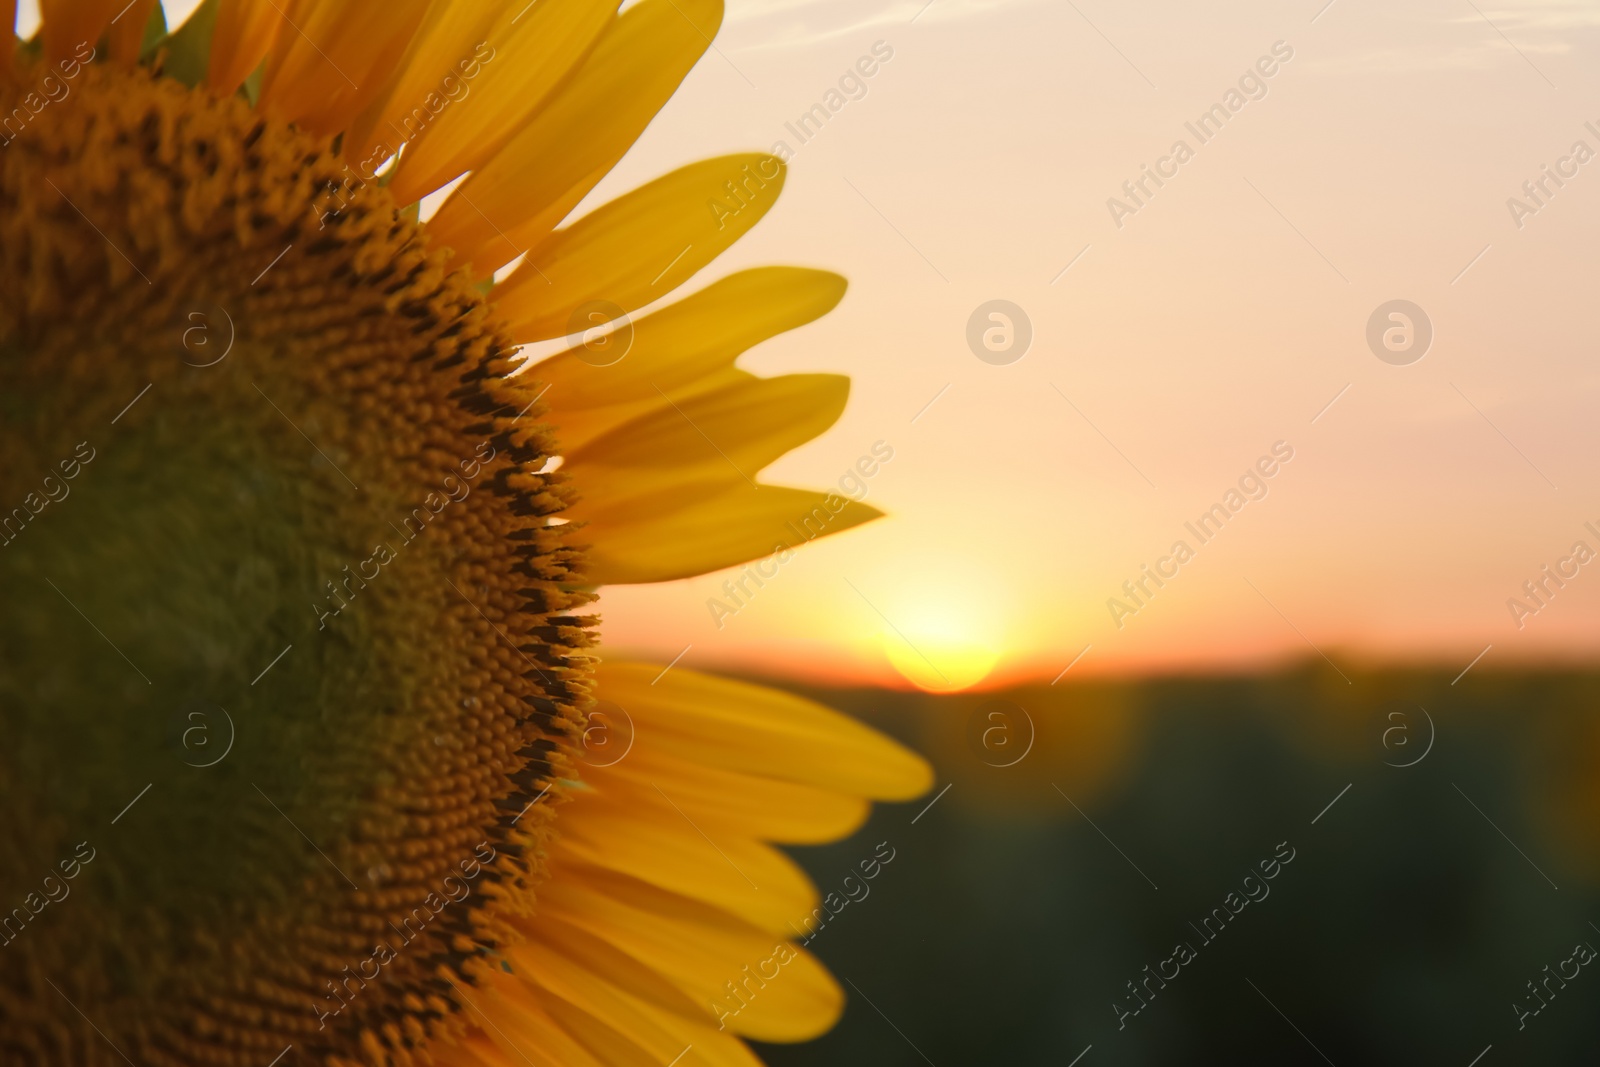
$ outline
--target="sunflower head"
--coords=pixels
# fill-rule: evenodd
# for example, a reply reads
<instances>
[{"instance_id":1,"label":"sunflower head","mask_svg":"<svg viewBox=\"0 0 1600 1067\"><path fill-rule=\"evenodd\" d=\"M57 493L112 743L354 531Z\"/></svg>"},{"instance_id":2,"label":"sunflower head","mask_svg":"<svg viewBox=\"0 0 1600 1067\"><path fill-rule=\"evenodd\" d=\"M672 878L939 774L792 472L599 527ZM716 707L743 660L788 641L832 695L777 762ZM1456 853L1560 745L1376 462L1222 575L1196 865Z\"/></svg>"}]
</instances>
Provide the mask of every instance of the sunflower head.
<instances>
[{"instance_id":1,"label":"sunflower head","mask_svg":"<svg viewBox=\"0 0 1600 1067\"><path fill-rule=\"evenodd\" d=\"M4 757L13 815L3 838L13 954L59 964L7 975L5 1038L38 1062L77 1062L36 1019L56 1015L47 976L160 1062L226 1063L237 1049L332 1048L360 1033L401 1048L451 1012L451 979L469 959L493 959L502 940L483 905L532 884L550 788L568 773L561 752L585 683L572 655L587 642L568 551L546 519L564 506L562 475L536 473L551 450L534 413L504 386L513 347L474 286L376 184L336 209L346 164L326 139L262 117L242 98L194 91L147 70L92 63L73 73L70 94L3 149L0 284L7 293L1 371L9 462L0 477L5 502L5 705L17 742ZM414 928L380 985L338 984L394 916L470 885L474 891ZM78 842L126 858L117 884L54 870ZM26 902L48 874L77 898L59 923ZM148 783L135 808L109 822Z\"/></svg>"},{"instance_id":2,"label":"sunflower head","mask_svg":"<svg viewBox=\"0 0 1600 1067\"><path fill-rule=\"evenodd\" d=\"M625 669L614 685L667 740L642 741L636 763L579 774L595 681L590 605L597 584L685 577L797 545L820 507L833 533L876 515L862 504L754 483L761 466L830 425L844 403L844 380L819 374L760 380L732 366L748 346L821 315L843 294L833 275L781 268L739 274L631 323L756 223L782 188L783 164L759 153L692 164L558 229L654 115L716 32L721 4L705 0L497 3L210 0L171 34L153 1L55 0L38 36L0 58L0 581L0 707L8 742L0 756L0 1061L23 1064L140 1064L395 1063L648 1062L681 1034L749 1056L707 1009L706 974L678 975L647 947L615 948L583 909L599 897L768 940L785 937L772 905L698 891L668 856L646 864L628 835L665 811L637 775L686 820L717 823L697 794L668 799L674 775L786 780L817 812L801 834L743 822L722 830L770 852L764 841L835 837L859 822L864 802L824 805L803 767L725 765L716 731L685 747L671 740L708 711L691 701L651 715L650 703L686 684L714 707L757 697L692 680L639 688ZM825 788L860 797L915 793L926 774L912 758L810 706L769 709L803 724L816 755L869 752L854 775L822 770ZM604 960L611 984L667 1013L648 1039L611 1035L593 991L550 969L575 957ZM804 1037L830 1022L838 1000L818 967L793 983L832 1003L788 1027L756 1010L734 1032L778 1038ZM599 358L583 330L623 323L624 359ZM517 348L572 334L574 345L530 370ZM466 175L435 217L419 223L418 198ZM790 867L784 882L796 908L810 900Z\"/></svg>"}]
</instances>

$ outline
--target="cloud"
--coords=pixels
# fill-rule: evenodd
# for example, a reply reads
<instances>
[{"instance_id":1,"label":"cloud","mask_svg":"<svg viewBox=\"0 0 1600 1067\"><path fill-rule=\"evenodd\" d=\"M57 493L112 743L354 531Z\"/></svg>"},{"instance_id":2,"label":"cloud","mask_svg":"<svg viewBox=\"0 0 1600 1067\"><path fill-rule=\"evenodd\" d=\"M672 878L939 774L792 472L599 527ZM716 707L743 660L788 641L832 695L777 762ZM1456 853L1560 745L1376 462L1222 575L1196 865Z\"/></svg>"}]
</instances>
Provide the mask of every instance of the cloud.
<instances>
[{"instance_id":1,"label":"cloud","mask_svg":"<svg viewBox=\"0 0 1600 1067\"><path fill-rule=\"evenodd\" d=\"M730 0L724 24L733 50L802 47L881 27L910 27L946 23L981 17L999 9L1035 6L1044 0Z\"/></svg>"},{"instance_id":2,"label":"cloud","mask_svg":"<svg viewBox=\"0 0 1600 1067\"><path fill-rule=\"evenodd\" d=\"M1522 57L1497 37L1480 42L1457 45L1433 45L1369 49L1333 56L1307 64L1311 69L1344 72L1379 73L1412 73L1426 71L1480 71L1524 62L1524 57L1566 54L1571 50L1568 44L1561 42L1538 44L1518 43Z\"/></svg>"},{"instance_id":3,"label":"cloud","mask_svg":"<svg viewBox=\"0 0 1600 1067\"><path fill-rule=\"evenodd\" d=\"M1514 29L1560 30L1577 28L1600 27L1600 9L1590 0L1536 0L1513 8L1484 7L1483 15L1504 32ZM1454 19L1459 22L1482 22L1475 13ZM1519 41L1519 47L1527 47Z\"/></svg>"},{"instance_id":4,"label":"cloud","mask_svg":"<svg viewBox=\"0 0 1600 1067\"><path fill-rule=\"evenodd\" d=\"M1316 69L1369 73L1410 73L1424 71L1476 71L1526 63L1541 69L1534 59L1572 53L1575 29L1600 25L1600 9L1590 0L1535 0L1518 9L1490 8L1446 16L1390 13L1396 28L1386 35L1391 42L1379 47L1354 48L1309 65Z\"/></svg>"}]
</instances>

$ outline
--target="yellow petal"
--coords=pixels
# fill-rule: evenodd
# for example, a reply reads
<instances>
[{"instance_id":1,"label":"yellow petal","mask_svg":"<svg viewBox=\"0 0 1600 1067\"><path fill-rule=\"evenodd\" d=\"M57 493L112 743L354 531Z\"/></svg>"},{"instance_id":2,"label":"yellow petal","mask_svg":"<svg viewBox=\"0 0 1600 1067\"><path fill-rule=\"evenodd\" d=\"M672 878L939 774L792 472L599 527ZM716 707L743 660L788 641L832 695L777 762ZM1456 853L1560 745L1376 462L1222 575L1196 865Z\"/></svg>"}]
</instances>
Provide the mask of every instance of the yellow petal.
<instances>
[{"instance_id":1,"label":"yellow petal","mask_svg":"<svg viewBox=\"0 0 1600 1067\"><path fill-rule=\"evenodd\" d=\"M728 384L676 401L662 394L660 404L568 454L566 468L583 495L567 514L584 525L574 538L591 549L584 574L595 584L666 580L737 564L852 527L881 513L838 497L757 485L754 475L781 455L828 429L843 408L849 380L834 375L791 375L767 380L730 370Z\"/></svg>"},{"instance_id":2,"label":"yellow petal","mask_svg":"<svg viewBox=\"0 0 1600 1067\"><path fill-rule=\"evenodd\" d=\"M760 1067L760 1062L735 1036L712 1025L715 1017L707 1004L697 1003L675 984L606 941L564 921L547 921L540 925L534 943L514 956L519 966L526 960L539 973L551 975L553 981L539 984L626 1032L637 1043L643 1044L649 1034L665 1040L659 1064L674 1063L679 1067ZM744 961L730 960L727 966L739 978Z\"/></svg>"},{"instance_id":3,"label":"yellow petal","mask_svg":"<svg viewBox=\"0 0 1600 1067\"><path fill-rule=\"evenodd\" d=\"M569 452L641 414L663 406L662 392L674 400L715 385L714 376L729 369L743 352L767 339L815 320L836 306L846 289L845 279L829 272L787 267L766 267L736 273L633 323L630 348L618 363L597 367L592 352L581 347L550 357L531 369L526 377L549 391L552 409L545 418L556 426L558 442Z\"/></svg>"},{"instance_id":4,"label":"yellow petal","mask_svg":"<svg viewBox=\"0 0 1600 1067\"><path fill-rule=\"evenodd\" d=\"M627 878L562 870L541 891L541 910L557 921L569 923L605 940L682 988L691 998L712 1008L722 1002L724 1013L737 1007L726 986L747 982L746 965L755 973L777 955L787 957L775 979L751 983L744 1010L725 1019L730 1030L765 1041L801 1041L816 1036L832 1026L843 1006L843 993L825 969L809 954L794 947L784 934L752 927L713 907ZM791 915L789 922L802 923L810 912Z\"/></svg>"},{"instance_id":5,"label":"yellow petal","mask_svg":"<svg viewBox=\"0 0 1600 1067\"><path fill-rule=\"evenodd\" d=\"M585 57L616 13L617 0L536 0L529 6L506 6L485 37L491 50L473 84L474 105L446 107L407 147L390 187L400 204L416 200L493 157Z\"/></svg>"},{"instance_id":6,"label":"yellow petal","mask_svg":"<svg viewBox=\"0 0 1600 1067\"><path fill-rule=\"evenodd\" d=\"M613 766L585 766L582 771L583 781L599 795L641 812L657 812L661 818L671 813L664 798L651 787L650 781L675 781L671 799L684 816L712 837L732 835L790 844L819 844L845 837L860 826L868 813L868 803L862 798L807 785L707 766L702 762L687 765L674 755L655 752L654 733L634 733L633 744L626 757ZM731 796L740 798L737 804L727 801Z\"/></svg>"},{"instance_id":7,"label":"yellow petal","mask_svg":"<svg viewBox=\"0 0 1600 1067\"><path fill-rule=\"evenodd\" d=\"M436 1046L435 1061L443 1067L516 1067L520 1063L527 1062L519 1059L514 1060L494 1044L487 1035L481 1032L475 1032L458 1044Z\"/></svg>"},{"instance_id":8,"label":"yellow petal","mask_svg":"<svg viewBox=\"0 0 1600 1067\"><path fill-rule=\"evenodd\" d=\"M641 1003L640 1010L649 1017L657 1019L662 1027L674 1035L685 1048L691 1049L677 1067L763 1067L762 1062L750 1049L729 1030L716 1028L708 1023L695 1023L667 1013L651 1004Z\"/></svg>"},{"instance_id":9,"label":"yellow petal","mask_svg":"<svg viewBox=\"0 0 1600 1067\"><path fill-rule=\"evenodd\" d=\"M675 811L671 820L638 820L595 798L584 798L581 809L576 802L563 811L560 823L561 837L551 853L590 867L619 873L692 899L703 900L769 931L782 931L785 924L808 913L816 905L816 893L804 873L785 854L759 842L735 836L712 840ZM668 790L672 783L659 783Z\"/></svg>"},{"instance_id":10,"label":"yellow petal","mask_svg":"<svg viewBox=\"0 0 1600 1067\"><path fill-rule=\"evenodd\" d=\"M546 1009L604 1061L617 1064L636 1064L642 1067L661 1067L684 1049L653 1017L643 1012L583 964L560 953L534 951L518 947L507 952L514 968L523 979L539 986Z\"/></svg>"},{"instance_id":11,"label":"yellow petal","mask_svg":"<svg viewBox=\"0 0 1600 1067\"><path fill-rule=\"evenodd\" d=\"M729 484L724 492L685 503L676 488L632 499L627 509L595 514L572 538L588 546L583 571L588 581L597 585L669 581L711 572L796 548L818 537L839 533L883 515L878 509L828 493L772 486L754 489L741 482Z\"/></svg>"},{"instance_id":12,"label":"yellow petal","mask_svg":"<svg viewBox=\"0 0 1600 1067\"><path fill-rule=\"evenodd\" d=\"M676 753L682 759L877 799L908 800L925 793L933 781L928 763L898 743L843 714L806 699L768 687L722 678L676 666L664 674L653 664L604 661L597 670L597 692L628 711L638 735L649 735L659 751Z\"/></svg>"},{"instance_id":13,"label":"yellow petal","mask_svg":"<svg viewBox=\"0 0 1600 1067\"><path fill-rule=\"evenodd\" d=\"M458 984L456 995L468 998L469 1021L474 1024L487 1024L485 1034L506 1060L521 1067L531 1063L536 1067L610 1067L588 1051L548 1014L527 982L498 968L486 968L473 991L462 992Z\"/></svg>"},{"instance_id":14,"label":"yellow petal","mask_svg":"<svg viewBox=\"0 0 1600 1067\"><path fill-rule=\"evenodd\" d=\"M705 483L719 488L730 482L751 479L773 461L828 429L839 418L848 396L849 379L840 375L800 374L761 379L740 372L725 386L675 402L661 393L659 406L581 447L567 452L566 467L582 492L582 503L569 514L576 520L625 506L628 500L668 488L686 489Z\"/></svg>"},{"instance_id":15,"label":"yellow petal","mask_svg":"<svg viewBox=\"0 0 1600 1067\"><path fill-rule=\"evenodd\" d=\"M545 238L628 150L707 48L722 21L722 0L643 0L609 26L586 61L543 110L533 117L495 156L473 172L427 225L434 240L455 248L463 262L473 264L476 276L487 276Z\"/></svg>"},{"instance_id":16,"label":"yellow petal","mask_svg":"<svg viewBox=\"0 0 1600 1067\"><path fill-rule=\"evenodd\" d=\"M212 37L207 84L220 94L232 94L258 68L282 32L295 32L287 26L283 12L270 0L220 0L215 29Z\"/></svg>"},{"instance_id":17,"label":"yellow petal","mask_svg":"<svg viewBox=\"0 0 1600 1067\"><path fill-rule=\"evenodd\" d=\"M528 251L527 260L493 295L515 341L527 343L559 336L573 330L575 313L597 300L630 312L667 294L725 250L757 222L777 199L787 171L776 157L759 154L737 154L698 162L670 173L612 201Z\"/></svg>"},{"instance_id":18,"label":"yellow petal","mask_svg":"<svg viewBox=\"0 0 1600 1067\"><path fill-rule=\"evenodd\" d=\"M707 1008L690 998L685 991L652 969L639 963L605 938L598 937L553 915L542 914L520 925L530 940L530 951L542 953L559 953L570 959L580 961L597 976L620 992L632 996L636 1001L654 1004L664 1012L691 1020L703 1020L707 1014Z\"/></svg>"},{"instance_id":19,"label":"yellow petal","mask_svg":"<svg viewBox=\"0 0 1600 1067\"><path fill-rule=\"evenodd\" d=\"M471 98L482 69L482 58L494 53L487 39L491 26L508 5L503 0L465 5L456 0L432 0L402 59L396 65L393 73L348 131L345 152L348 158L371 163L362 176L370 174L376 167L423 131L443 109Z\"/></svg>"},{"instance_id":20,"label":"yellow petal","mask_svg":"<svg viewBox=\"0 0 1600 1067\"><path fill-rule=\"evenodd\" d=\"M427 8L428 0L340 0L339 4L318 0L296 0L283 16L291 25L279 33L265 69L258 106L263 113L321 134L336 134L386 83L394 64L404 52Z\"/></svg>"},{"instance_id":21,"label":"yellow petal","mask_svg":"<svg viewBox=\"0 0 1600 1067\"><path fill-rule=\"evenodd\" d=\"M81 46L87 46L86 50L95 48L106 28L128 0L40 0L44 58L52 64L77 53Z\"/></svg>"},{"instance_id":22,"label":"yellow petal","mask_svg":"<svg viewBox=\"0 0 1600 1067\"><path fill-rule=\"evenodd\" d=\"M109 30L108 48L111 60L125 66L131 66L138 62L145 32L157 0L134 0L131 4L114 16Z\"/></svg>"},{"instance_id":23,"label":"yellow petal","mask_svg":"<svg viewBox=\"0 0 1600 1067\"><path fill-rule=\"evenodd\" d=\"M0 49L0 75L10 79L15 69L15 55L17 43L15 37L16 13L16 0L0 0L0 20L5 26L11 40Z\"/></svg>"}]
</instances>

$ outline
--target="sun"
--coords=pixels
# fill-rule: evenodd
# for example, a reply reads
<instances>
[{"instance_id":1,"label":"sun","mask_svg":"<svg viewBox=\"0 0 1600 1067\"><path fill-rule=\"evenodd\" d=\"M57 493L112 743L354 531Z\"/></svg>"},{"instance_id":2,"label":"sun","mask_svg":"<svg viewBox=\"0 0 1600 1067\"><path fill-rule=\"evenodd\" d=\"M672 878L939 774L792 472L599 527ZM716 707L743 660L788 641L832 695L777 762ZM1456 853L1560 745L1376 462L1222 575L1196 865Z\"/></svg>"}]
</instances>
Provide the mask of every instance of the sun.
<instances>
[{"instance_id":1,"label":"sun","mask_svg":"<svg viewBox=\"0 0 1600 1067\"><path fill-rule=\"evenodd\" d=\"M917 640L914 647L905 641L890 638L884 641L884 651L891 663L900 674L919 688L931 692L957 692L971 687L984 679L998 662L998 653L988 647L959 640L929 639Z\"/></svg>"},{"instance_id":2,"label":"sun","mask_svg":"<svg viewBox=\"0 0 1600 1067\"><path fill-rule=\"evenodd\" d=\"M949 606L938 605L927 607L880 636L880 646L891 664L904 678L919 688L931 692L954 692L966 689L982 681L994 668L1000 657L995 636L976 623L972 615Z\"/></svg>"}]
</instances>

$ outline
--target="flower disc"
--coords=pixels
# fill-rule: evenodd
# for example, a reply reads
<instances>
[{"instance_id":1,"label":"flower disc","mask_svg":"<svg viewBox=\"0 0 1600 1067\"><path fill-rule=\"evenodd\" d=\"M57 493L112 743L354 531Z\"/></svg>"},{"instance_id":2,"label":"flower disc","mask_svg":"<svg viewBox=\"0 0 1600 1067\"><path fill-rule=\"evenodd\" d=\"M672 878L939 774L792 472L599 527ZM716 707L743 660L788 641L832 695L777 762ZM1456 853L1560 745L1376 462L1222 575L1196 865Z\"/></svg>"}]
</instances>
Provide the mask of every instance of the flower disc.
<instances>
[{"instance_id":1,"label":"flower disc","mask_svg":"<svg viewBox=\"0 0 1600 1067\"><path fill-rule=\"evenodd\" d=\"M527 391L477 288L449 270L380 186L353 180L330 144L259 116L239 97L220 99L144 73L94 65L75 75L70 96L40 111L0 152L0 544L0 708L7 738L0 754L0 1060L8 1064L267 1064L292 1044L301 1062L410 1062L425 1036L452 1028L481 969L502 967L506 930L490 913L526 905L585 686L583 594L570 589L573 558L548 520L566 501ZM27 88L0 88L0 113L12 114Z\"/></svg>"}]
</instances>

